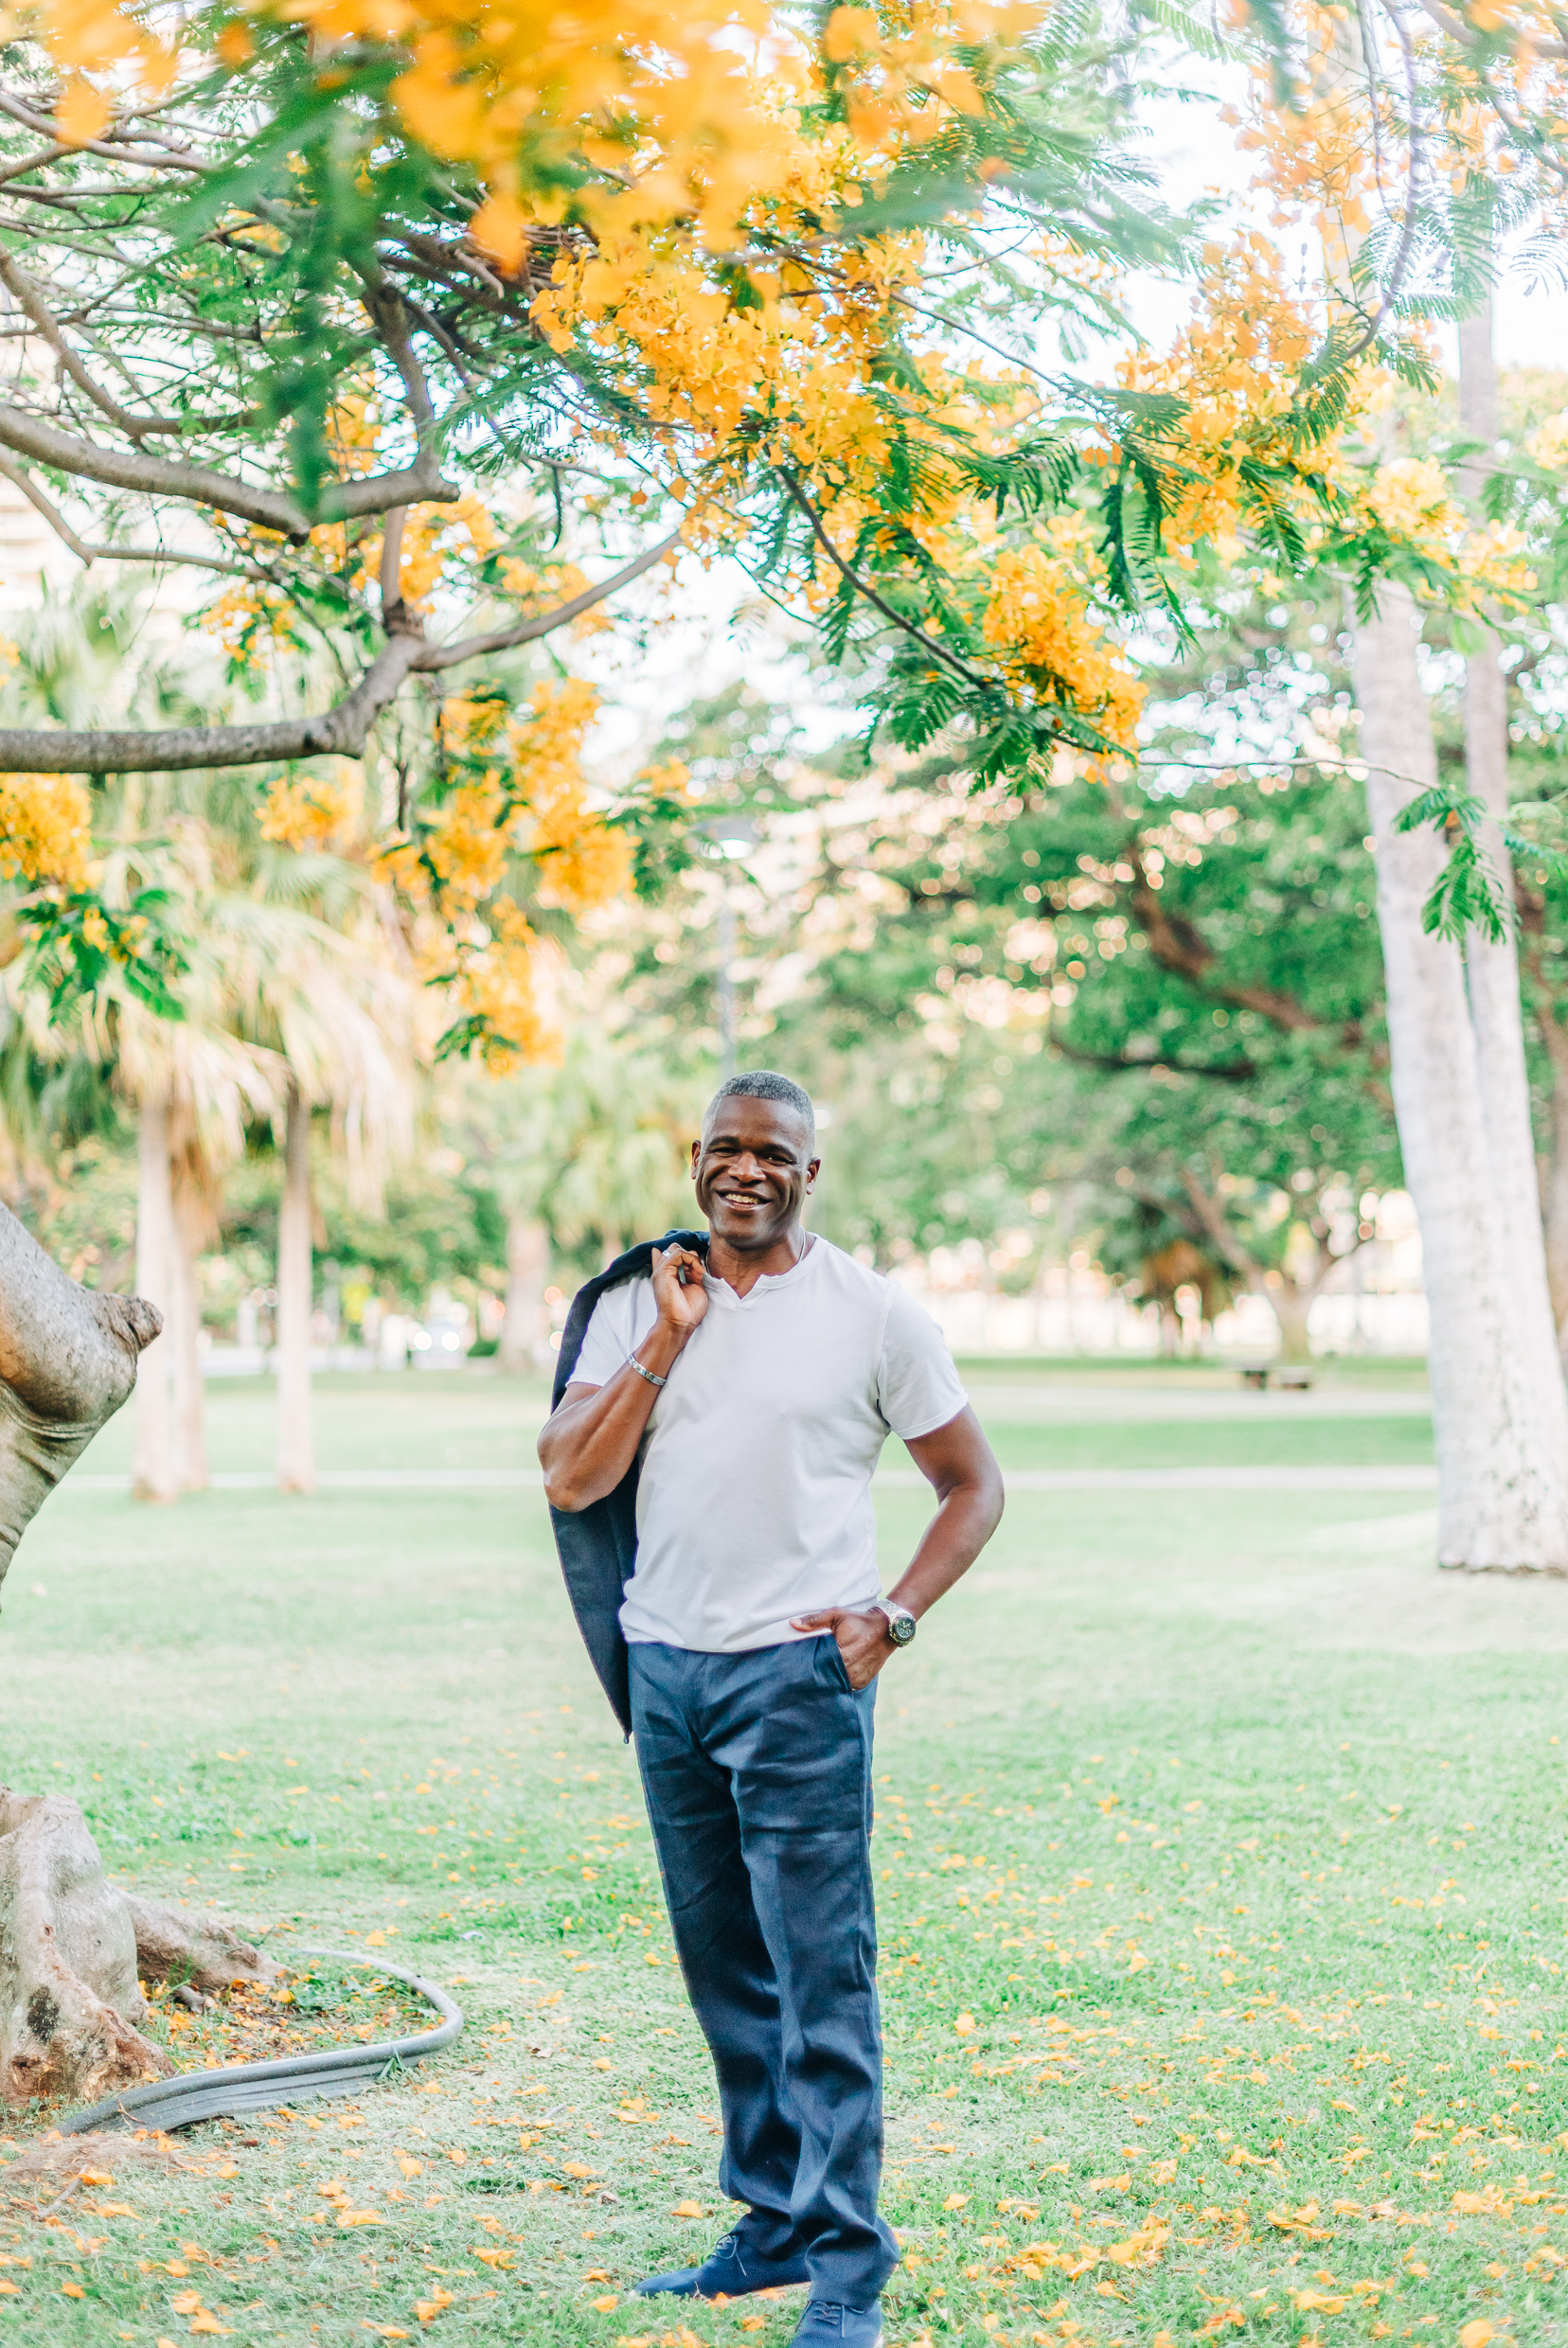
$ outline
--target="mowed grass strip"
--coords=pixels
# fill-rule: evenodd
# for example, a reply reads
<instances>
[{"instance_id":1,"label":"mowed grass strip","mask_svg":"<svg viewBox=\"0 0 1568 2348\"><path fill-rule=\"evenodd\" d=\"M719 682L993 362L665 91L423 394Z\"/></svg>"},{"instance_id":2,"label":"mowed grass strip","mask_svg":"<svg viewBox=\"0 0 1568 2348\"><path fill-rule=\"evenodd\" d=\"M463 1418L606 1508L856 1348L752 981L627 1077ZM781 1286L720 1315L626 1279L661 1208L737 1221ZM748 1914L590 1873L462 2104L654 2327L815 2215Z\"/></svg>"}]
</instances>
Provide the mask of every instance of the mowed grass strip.
<instances>
[{"instance_id":1,"label":"mowed grass strip","mask_svg":"<svg viewBox=\"0 0 1568 2348\"><path fill-rule=\"evenodd\" d=\"M888 2209L906 2251L887 2304L891 2341L1042 2343L1427 2339L1544 2348L1568 2339L1568 2129L1562 1781L1568 1588L1456 1581L1430 1569L1431 1520L1408 1497L1019 1493L992 1549L881 1683L877 1843L888 2072ZM632 1760L591 1681L561 1597L541 1502L533 1493L210 1494L165 1512L67 1490L27 1536L0 1615L7 1779L78 1794L121 1878L266 1925L274 1947L354 1946L452 1984L471 2027L437 2064L362 2098L192 2132L174 2169L134 2154L40 2222L56 2191L15 2175L45 2114L0 2123L0 2332L37 2348L188 2338L343 2343L380 2337L595 2344L787 2340L801 2295L709 2310L632 2300L636 2274L697 2255L723 2226L713 2085L674 1967ZM498 1465L517 1431L462 1379L419 1380L424 1441ZM384 1444L373 1390L340 1406L340 1456ZM920 1495L897 1490L882 1505L890 1572L921 1521ZM236 1436L264 1450L268 1396L230 1397Z\"/></svg>"}]
</instances>

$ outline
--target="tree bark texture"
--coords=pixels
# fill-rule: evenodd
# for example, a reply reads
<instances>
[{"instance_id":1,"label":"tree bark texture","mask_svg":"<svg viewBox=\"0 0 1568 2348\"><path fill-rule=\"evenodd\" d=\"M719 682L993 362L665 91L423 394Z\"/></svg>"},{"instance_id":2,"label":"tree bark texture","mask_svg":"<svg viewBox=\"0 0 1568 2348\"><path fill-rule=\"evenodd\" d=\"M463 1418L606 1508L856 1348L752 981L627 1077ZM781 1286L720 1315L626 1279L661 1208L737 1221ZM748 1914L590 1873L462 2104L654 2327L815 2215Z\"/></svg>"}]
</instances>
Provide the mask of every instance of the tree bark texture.
<instances>
[{"instance_id":1,"label":"tree bark texture","mask_svg":"<svg viewBox=\"0 0 1568 2348\"><path fill-rule=\"evenodd\" d=\"M1497 942L1473 934L1466 942L1465 960L1482 1098L1483 1123L1499 1220L1506 1299L1513 1310L1514 1336L1528 1379L1561 1384L1561 1362L1547 1273L1539 1172L1524 1046L1512 864L1500 829L1508 800L1506 685L1498 639L1488 630L1484 647L1467 658L1465 720L1467 771L1470 788L1489 809L1483 843L1505 889L1510 915L1507 935ZM1459 326L1461 430L1491 450L1501 435L1497 368L1493 353L1491 303ZM1466 468L1472 501L1477 501L1489 463ZM1568 1406L1565 1400L1560 1441L1568 1452Z\"/></svg>"},{"instance_id":2,"label":"tree bark texture","mask_svg":"<svg viewBox=\"0 0 1568 2348\"><path fill-rule=\"evenodd\" d=\"M515 1214L508 1220L507 1245L508 1285L499 1351L500 1367L519 1373L538 1366L544 1339L544 1293L549 1269L549 1238L544 1225L535 1217Z\"/></svg>"},{"instance_id":3,"label":"tree bark texture","mask_svg":"<svg viewBox=\"0 0 1568 2348\"><path fill-rule=\"evenodd\" d=\"M171 1318L174 1261L174 1237L168 1100L163 1095L150 1095L139 1103L136 1277L138 1290L156 1309L163 1324ZM174 1463L170 1335L153 1340L136 1387L133 1490L135 1499L160 1503L172 1503L178 1490Z\"/></svg>"},{"instance_id":4,"label":"tree bark texture","mask_svg":"<svg viewBox=\"0 0 1568 2348\"><path fill-rule=\"evenodd\" d=\"M264 1955L226 1920L214 1914L195 1915L120 1893L134 1933L137 1973L143 1981L174 1982L200 1991L217 1991L241 1983L266 1983L280 1978L284 1968Z\"/></svg>"},{"instance_id":5,"label":"tree bark texture","mask_svg":"<svg viewBox=\"0 0 1568 2348\"><path fill-rule=\"evenodd\" d=\"M1355 671L1371 826L1376 841L1378 911L1385 965L1393 1091L1406 1176L1419 1220L1431 1325L1430 1368L1439 1474L1439 1562L1445 1566L1490 1570L1568 1570L1568 1401L1558 1368L1545 1379L1519 1340L1522 1313L1515 1229L1502 1208L1462 949L1422 932L1421 910L1446 856L1445 843L1429 826L1406 834L1395 829L1399 809L1436 776L1435 747L1417 660L1417 619L1408 590L1384 581L1377 617L1355 628ZM1545 1309L1542 1256L1536 1302Z\"/></svg>"},{"instance_id":6,"label":"tree bark texture","mask_svg":"<svg viewBox=\"0 0 1568 2348\"><path fill-rule=\"evenodd\" d=\"M170 2071L169 2060L140 2033L148 2012L137 1982L135 1935L126 1902L104 1878L99 1855L76 1804L62 1797L27 1795L0 1788L0 2099L20 2105L34 2097L80 2096L89 2100Z\"/></svg>"},{"instance_id":7,"label":"tree bark texture","mask_svg":"<svg viewBox=\"0 0 1568 2348\"><path fill-rule=\"evenodd\" d=\"M161 1322L156 1308L143 1299L104 1295L85 1290L60 1270L10 1212L0 1205L0 1583L28 1521L91 1438L126 1399L135 1383L138 1354L157 1336Z\"/></svg>"},{"instance_id":8,"label":"tree bark texture","mask_svg":"<svg viewBox=\"0 0 1568 2348\"><path fill-rule=\"evenodd\" d=\"M1559 1348L1568 1356L1568 1025L1559 1018L1543 973L1538 969L1538 1021L1549 1059L1552 1080L1550 1110L1553 1134L1542 1184L1542 1198L1547 1281Z\"/></svg>"},{"instance_id":9,"label":"tree bark texture","mask_svg":"<svg viewBox=\"0 0 1568 2348\"><path fill-rule=\"evenodd\" d=\"M276 1979L280 1970L220 1917L185 1915L126 1894L106 1880L98 1849L78 1805L64 1797L29 1795L0 1786L0 2103L23 2104L39 2097L91 2101L173 2070L168 2055L142 2034L149 2014L137 1977L184 1983L198 1990Z\"/></svg>"},{"instance_id":10,"label":"tree bark texture","mask_svg":"<svg viewBox=\"0 0 1568 2348\"><path fill-rule=\"evenodd\" d=\"M310 1351L312 1290L312 1212L309 1160L310 1110L296 1084L291 1083L287 1106L283 1183L279 1217L277 1268L277 1395L278 1415L277 1485L282 1491L309 1493L316 1488L312 1424Z\"/></svg>"}]
</instances>

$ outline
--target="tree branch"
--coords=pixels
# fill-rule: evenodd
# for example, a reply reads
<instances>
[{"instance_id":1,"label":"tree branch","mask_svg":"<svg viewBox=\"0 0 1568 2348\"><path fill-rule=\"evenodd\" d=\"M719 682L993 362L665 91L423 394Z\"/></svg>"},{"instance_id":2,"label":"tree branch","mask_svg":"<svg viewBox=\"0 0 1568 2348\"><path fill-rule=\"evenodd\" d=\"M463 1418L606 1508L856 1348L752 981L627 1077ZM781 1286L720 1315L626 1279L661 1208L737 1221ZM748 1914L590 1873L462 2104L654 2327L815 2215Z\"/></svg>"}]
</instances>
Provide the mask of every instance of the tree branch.
<instances>
[{"instance_id":1,"label":"tree branch","mask_svg":"<svg viewBox=\"0 0 1568 2348\"><path fill-rule=\"evenodd\" d=\"M1328 1025L1296 997L1274 988L1233 984L1210 978L1219 957L1199 930L1182 916L1168 913L1149 880L1141 851L1135 845L1126 851L1137 876L1129 901L1151 952L1163 968L1235 1007L1251 1010L1289 1032L1317 1032ZM1350 1022L1342 1031L1342 1040L1349 1046L1362 1041L1360 1023Z\"/></svg>"},{"instance_id":2,"label":"tree branch","mask_svg":"<svg viewBox=\"0 0 1568 2348\"><path fill-rule=\"evenodd\" d=\"M21 466L0 454L0 476L9 480L41 515L67 547L87 566L97 560L200 567L220 574L265 581L272 576L260 566L243 561L225 561L213 558L160 548L144 549L121 548L83 542L59 510Z\"/></svg>"},{"instance_id":3,"label":"tree branch","mask_svg":"<svg viewBox=\"0 0 1568 2348\"><path fill-rule=\"evenodd\" d=\"M159 731L83 732L0 729L0 773L145 773L232 768L331 754L358 757L374 719L395 698L419 649L416 638L399 635L392 638L346 699L319 716L250 725L195 726Z\"/></svg>"},{"instance_id":4,"label":"tree branch","mask_svg":"<svg viewBox=\"0 0 1568 2348\"><path fill-rule=\"evenodd\" d=\"M1264 1289L1264 1268L1241 1243L1231 1229L1218 1202L1205 1191L1189 1165L1181 1169L1183 1185L1203 1230L1221 1257L1259 1291Z\"/></svg>"},{"instance_id":5,"label":"tree branch","mask_svg":"<svg viewBox=\"0 0 1568 2348\"><path fill-rule=\"evenodd\" d=\"M1375 312L1360 336L1338 361L1343 367L1362 356L1378 338L1383 323L1395 306L1412 257L1418 216L1418 194L1423 135L1417 116L1417 76L1411 37L1397 8L1388 9L1405 63L1409 114L1409 154L1404 224L1388 284Z\"/></svg>"},{"instance_id":6,"label":"tree branch","mask_svg":"<svg viewBox=\"0 0 1568 2348\"><path fill-rule=\"evenodd\" d=\"M40 150L30 156L10 164L0 169L0 186L4 186L51 162L58 160L68 151L55 143ZM33 192L23 190L17 192L24 193Z\"/></svg>"},{"instance_id":7,"label":"tree branch","mask_svg":"<svg viewBox=\"0 0 1568 2348\"><path fill-rule=\"evenodd\" d=\"M1158 1066L1173 1075L1196 1076L1238 1084L1254 1080L1259 1073L1256 1064L1250 1059L1215 1063L1192 1063L1167 1058L1142 1058L1123 1054L1089 1052L1067 1043L1054 1026L1050 1031L1050 1042L1069 1062L1112 1073L1141 1073L1146 1076Z\"/></svg>"},{"instance_id":8,"label":"tree branch","mask_svg":"<svg viewBox=\"0 0 1568 2348\"><path fill-rule=\"evenodd\" d=\"M379 588L384 626L393 611L401 609L401 555L407 508L395 507L385 515L379 568Z\"/></svg>"},{"instance_id":9,"label":"tree branch","mask_svg":"<svg viewBox=\"0 0 1568 2348\"><path fill-rule=\"evenodd\" d=\"M938 642L869 586L838 553L817 511L788 472L778 473L793 502L804 512L817 540L846 580L890 622L919 644L924 650L972 685L985 685L990 682L960 656Z\"/></svg>"},{"instance_id":10,"label":"tree branch","mask_svg":"<svg viewBox=\"0 0 1568 2348\"><path fill-rule=\"evenodd\" d=\"M554 609L508 629L445 645L427 645L415 631L398 629L347 697L321 715L275 722L141 732L0 729L0 773L143 773L234 768L324 755L361 756L373 720L392 702L409 673L438 671L478 655L537 639L566 623L652 566L679 541L677 530L597 585Z\"/></svg>"},{"instance_id":11,"label":"tree branch","mask_svg":"<svg viewBox=\"0 0 1568 2348\"><path fill-rule=\"evenodd\" d=\"M0 447L68 473L112 487L217 508L296 541L307 538L314 525L290 499L200 466L178 463L134 452L116 451L62 431L7 403L0 401ZM324 491L319 521L332 521L379 514L400 504L454 502L460 492L441 477L437 467L423 456L416 467L390 473L330 483Z\"/></svg>"},{"instance_id":12,"label":"tree branch","mask_svg":"<svg viewBox=\"0 0 1568 2348\"><path fill-rule=\"evenodd\" d=\"M44 337L64 372L119 431L135 439L149 433L178 433L187 428L183 421L140 416L125 408L98 384L68 343L56 317L44 299L37 286L0 244L0 278Z\"/></svg>"},{"instance_id":13,"label":"tree branch","mask_svg":"<svg viewBox=\"0 0 1568 2348\"><path fill-rule=\"evenodd\" d=\"M511 649L543 636L585 612L652 567L679 543L681 533L677 528L600 583L591 586L564 604L508 628L442 645L426 646L419 654L413 666L422 673L437 672L484 654Z\"/></svg>"},{"instance_id":14,"label":"tree branch","mask_svg":"<svg viewBox=\"0 0 1568 2348\"><path fill-rule=\"evenodd\" d=\"M1476 46L1477 34L1458 10L1443 5L1443 0L1417 0L1417 4L1434 24L1460 45L1470 48ZM1556 60L1568 56L1568 43L1538 41L1532 38L1529 44L1532 57Z\"/></svg>"},{"instance_id":15,"label":"tree branch","mask_svg":"<svg viewBox=\"0 0 1568 2348\"><path fill-rule=\"evenodd\" d=\"M151 169L170 168L193 173L205 173L208 167L201 158L187 151L166 147L151 154L124 141L95 139L72 144L71 151L87 151L102 159ZM0 112L42 136L53 136L55 127L52 118L0 90Z\"/></svg>"}]
</instances>

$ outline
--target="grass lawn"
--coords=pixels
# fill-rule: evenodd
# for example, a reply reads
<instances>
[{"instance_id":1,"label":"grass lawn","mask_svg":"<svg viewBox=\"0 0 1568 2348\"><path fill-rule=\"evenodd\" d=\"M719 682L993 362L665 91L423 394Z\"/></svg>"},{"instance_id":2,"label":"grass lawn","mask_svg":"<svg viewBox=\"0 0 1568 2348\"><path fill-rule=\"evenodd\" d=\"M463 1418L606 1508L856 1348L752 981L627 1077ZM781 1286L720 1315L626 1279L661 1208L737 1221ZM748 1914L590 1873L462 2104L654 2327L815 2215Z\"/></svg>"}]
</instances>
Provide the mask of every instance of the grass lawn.
<instances>
[{"instance_id":1,"label":"grass lawn","mask_svg":"<svg viewBox=\"0 0 1568 2348\"><path fill-rule=\"evenodd\" d=\"M1410 1495L1201 1492L1018 1493L988 1555L881 1682L878 1836L889 2117L885 2207L907 2250L886 2304L892 2343L1317 2342L1568 2343L1568 2042L1564 1791L1568 1587L1441 1578L1430 1566L1432 1521ZM6 1587L0 1639L5 1779L81 1798L110 1867L153 1894L220 1904L290 1945L371 1946L454 1988L471 2027L427 2072L342 2104L195 2131L178 2171L127 2160L39 2223L52 2194L0 2175L0 2336L36 2348L175 2341L220 2327L233 2341L604 2343L786 2342L801 2298L653 2312L626 2294L638 2273L695 2256L724 2226L711 2077L673 1966L633 1770L572 1631L536 1491L211 1493L163 1512L67 1486L29 1532ZM1081 1429L995 1400L1004 1454L1019 1464L1402 1461L1427 1456L1420 1416L1379 1416L1375 1386L1338 1417L1115 1422L1101 1394ZM342 1381L319 1398L323 1465L528 1465L539 1394L494 1379ZM213 1390L215 1465L267 1463L270 1397L252 1385ZM890 1573L921 1521L920 1494L894 1488L879 1503ZM115 1426L83 1467L123 1467L130 1428ZM18 2116L0 2149L12 2161L38 2131Z\"/></svg>"}]
</instances>

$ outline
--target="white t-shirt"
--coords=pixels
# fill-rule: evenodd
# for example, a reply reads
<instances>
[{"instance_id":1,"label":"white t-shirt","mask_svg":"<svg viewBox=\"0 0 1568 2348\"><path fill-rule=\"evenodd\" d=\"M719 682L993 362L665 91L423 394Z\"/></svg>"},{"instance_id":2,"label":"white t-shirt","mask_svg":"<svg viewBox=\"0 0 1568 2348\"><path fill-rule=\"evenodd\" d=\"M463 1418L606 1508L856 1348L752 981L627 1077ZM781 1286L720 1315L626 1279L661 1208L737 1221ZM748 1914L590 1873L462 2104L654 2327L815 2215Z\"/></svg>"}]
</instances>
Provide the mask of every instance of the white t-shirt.
<instances>
[{"instance_id":1,"label":"white t-shirt","mask_svg":"<svg viewBox=\"0 0 1568 2348\"><path fill-rule=\"evenodd\" d=\"M949 1423L968 1401L942 1335L928 1314L900 1288L818 1237L791 1272L759 1278L742 1299L723 1280L705 1278L708 1308L656 1398L640 1449L637 1557L619 1617L629 1643L659 1642L700 1652L742 1652L795 1639L792 1617L824 1608L863 1606L879 1593L871 1476L888 1432L912 1441ZM597 1304L571 1382L605 1384L652 1327L657 1315L650 1278L612 1289Z\"/></svg>"}]
</instances>

